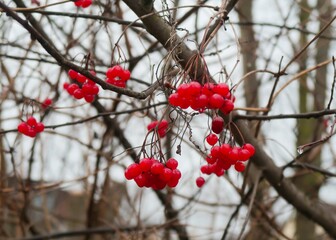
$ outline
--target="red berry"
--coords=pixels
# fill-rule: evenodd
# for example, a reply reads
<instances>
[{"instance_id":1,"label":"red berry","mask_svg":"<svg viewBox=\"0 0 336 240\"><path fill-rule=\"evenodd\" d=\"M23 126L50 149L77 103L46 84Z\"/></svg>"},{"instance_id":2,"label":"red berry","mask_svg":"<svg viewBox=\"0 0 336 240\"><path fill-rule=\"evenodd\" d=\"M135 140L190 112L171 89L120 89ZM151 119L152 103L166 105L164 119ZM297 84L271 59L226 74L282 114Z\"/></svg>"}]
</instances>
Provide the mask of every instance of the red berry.
<instances>
[{"instance_id":1,"label":"red berry","mask_svg":"<svg viewBox=\"0 0 336 240\"><path fill-rule=\"evenodd\" d=\"M203 174L208 174L208 175L212 173L210 166L211 165L203 165L203 167L202 165L200 169Z\"/></svg>"},{"instance_id":2,"label":"red berry","mask_svg":"<svg viewBox=\"0 0 336 240\"><path fill-rule=\"evenodd\" d=\"M35 137L37 133L35 129L33 127L29 127L27 133L26 131L25 135L33 138Z\"/></svg>"},{"instance_id":3,"label":"red berry","mask_svg":"<svg viewBox=\"0 0 336 240\"><path fill-rule=\"evenodd\" d=\"M73 95L75 90L79 89L79 86L78 85L73 83L74 84L70 84L67 89L66 89L69 94L72 95Z\"/></svg>"},{"instance_id":4,"label":"red berry","mask_svg":"<svg viewBox=\"0 0 336 240\"><path fill-rule=\"evenodd\" d=\"M172 170L176 169L178 166L178 161L176 159L172 158L171 158L169 159L168 159L166 163L166 167L167 167Z\"/></svg>"},{"instance_id":5,"label":"red berry","mask_svg":"<svg viewBox=\"0 0 336 240\"><path fill-rule=\"evenodd\" d=\"M212 146L216 144L218 142L218 138L216 134L209 134L206 138L207 143Z\"/></svg>"},{"instance_id":6,"label":"red berry","mask_svg":"<svg viewBox=\"0 0 336 240\"><path fill-rule=\"evenodd\" d=\"M171 169L167 168L164 168L164 170L160 177L163 181L167 182L171 179L173 174Z\"/></svg>"},{"instance_id":7,"label":"red berry","mask_svg":"<svg viewBox=\"0 0 336 240\"><path fill-rule=\"evenodd\" d=\"M218 109L222 107L224 103L225 102L223 97L220 95L216 93L212 95L209 99L209 108L216 109Z\"/></svg>"},{"instance_id":8,"label":"red berry","mask_svg":"<svg viewBox=\"0 0 336 240\"><path fill-rule=\"evenodd\" d=\"M23 133L21 134L25 134L27 133L29 129L29 125L25 122L21 122L18 126L17 128L18 132Z\"/></svg>"},{"instance_id":9,"label":"red berry","mask_svg":"<svg viewBox=\"0 0 336 240\"><path fill-rule=\"evenodd\" d=\"M211 148L210 153L212 158L217 159L221 157L220 147L219 146L215 146Z\"/></svg>"},{"instance_id":10,"label":"red berry","mask_svg":"<svg viewBox=\"0 0 336 240\"><path fill-rule=\"evenodd\" d=\"M92 0L82 0L82 7L85 8L89 7L92 3Z\"/></svg>"},{"instance_id":11,"label":"red berry","mask_svg":"<svg viewBox=\"0 0 336 240\"><path fill-rule=\"evenodd\" d=\"M136 177L141 174L141 169L139 165L135 163L134 163L130 165L129 165L125 171L125 175L126 179L130 180L135 178Z\"/></svg>"},{"instance_id":12,"label":"red berry","mask_svg":"<svg viewBox=\"0 0 336 240\"><path fill-rule=\"evenodd\" d=\"M63 82L63 87L66 91L70 85L70 84L66 82L64 84Z\"/></svg>"},{"instance_id":13,"label":"red berry","mask_svg":"<svg viewBox=\"0 0 336 240\"><path fill-rule=\"evenodd\" d=\"M150 158L145 158L141 160L139 164L143 172L146 172L150 170L154 162L154 160Z\"/></svg>"},{"instance_id":14,"label":"red berry","mask_svg":"<svg viewBox=\"0 0 336 240\"><path fill-rule=\"evenodd\" d=\"M237 162L236 162L234 166L237 172L243 172L245 170L245 166L243 162L239 161Z\"/></svg>"},{"instance_id":15,"label":"red berry","mask_svg":"<svg viewBox=\"0 0 336 240\"><path fill-rule=\"evenodd\" d=\"M189 83L187 91L188 95L195 96L200 95L202 88L201 84L199 82L193 81Z\"/></svg>"},{"instance_id":16,"label":"red berry","mask_svg":"<svg viewBox=\"0 0 336 240\"><path fill-rule=\"evenodd\" d=\"M147 130L150 131L156 127L158 123L158 121L155 121L151 122L151 123L147 125Z\"/></svg>"},{"instance_id":17,"label":"red berry","mask_svg":"<svg viewBox=\"0 0 336 240\"><path fill-rule=\"evenodd\" d=\"M136 183L140 188L144 187L146 183L146 179L144 175L142 174L138 175L138 176L134 178L134 180Z\"/></svg>"},{"instance_id":18,"label":"red berry","mask_svg":"<svg viewBox=\"0 0 336 240\"><path fill-rule=\"evenodd\" d=\"M78 72L77 79L76 80L80 83L84 83L87 79L85 76L79 73Z\"/></svg>"},{"instance_id":19,"label":"red berry","mask_svg":"<svg viewBox=\"0 0 336 240\"><path fill-rule=\"evenodd\" d=\"M78 74L75 70L71 69L68 71L68 75L72 80L76 80L78 76Z\"/></svg>"},{"instance_id":20,"label":"red berry","mask_svg":"<svg viewBox=\"0 0 336 240\"><path fill-rule=\"evenodd\" d=\"M26 122L27 122L27 123L30 127L34 127L38 124L37 123L36 119L32 116L28 118Z\"/></svg>"},{"instance_id":21,"label":"red berry","mask_svg":"<svg viewBox=\"0 0 336 240\"><path fill-rule=\"evenodd\" d=\"M224 100L224 104L223 105L220 109L224 114L228 114L234 109L234 105L232 101L230 100L226 100L228 99Z\"/></svg>"},{"instance_id":22,"label":"red berry","mask_svg":"<svg viewBox=\"0 0 336 240\"><path fill-rule=\"evenodd\" d=\"M205 183L205 179L203 177L199 177L196 179L196 183L197 187L201 188Z\"/></svg>"},{"instance_id":23,"label":"red berry","mask_svg":"<svg viewBox=\"0 0 336 240\"><path fill-rule=\"evenodd\" d=\"M85 95L84 98L86 102L90 103L94 101L95 97L95 95Z\"/></svg>"},{"instance_id":24,"label":"red berry","mask_svg":"<svg viewBox=\"0 0 336 240\"><path fill-rule=\"evenodd\" d=\"M45 127L43 123L40 122L36 124L35 129L37 133L43 132Z\"/></svg>"},{"instance_id":25,"label":"red berry","mask_svg":"<svg viewBox=\"0 0 336 240\"><path fill-rule=\"evenodd\" d=\"M77 7L81 7L82 5L82 0L78 0L74 2L75 6Z\"/></svg>"},{"instance_id":26,"label":"red berry","mask_svg":"<svg viewBox=\"0 0 336 240\"><path fill-rule=\"evenodd\" d=\"M213 118L212 123L212 131L218 134L222 132L224 125L224 119L222 117L218 116L217 116Z\"/></svg>"},{"instance_id":27,"label":"red berry","mask_svg":"<svg viewBox=\"0 0 336 240\"><path fill-rule=\"evenodd\" d=\"M123 73L124 72L123 68L119 65L116 65L114 66L110 68L109 67L106 73L107 78L113 79L117 77L120 78L120 77Z\"/></svg>"},{"instance_id":28,"label":"red berry","mask_svg":"<svg viewBox=\"0 0 336 240\"><path fill-rule=\"evenodd\" d=\"M255 149L253 145L248 143L247 143L243 145L243 148L249 151L250 153L250 157L254 155L255 151Z\"/></svg>"},{"instance_id":29,"label":"red berry","mask_svg":"<svg viewBox=\"0 0 336 240\"><path fill-rule=\"evenodd\" d=\"M83 91L79 88L77 89L73 92L73 94L74 98L78 99L82 99L84 96L84 95Z\"/></svg>"},{"instance_id":30,"label":"red berry","mask_svg":"<svg viewBox=\"0 0 336 240\"><path fill-rule=\"evenodd\" d=\"M179 106L180 98L178 93L175 93L171 94L168 98L169 103L173 106Z\"/></svg>"},{"instance_id":31,"label":"red berry","mask_svg":"<svg viewBox=\"0 0 336 240\"><path fill-rule=\"evenodd\" d=\"M120 80L125 82L130 79L130 76L131 74L129 70L124 70L120 76Z\"/></svg>"},{"instance_id":32,"label":"red berry","mask_svg":"<svg viewBox=\"0 0 336 240\"><path fill-rule=\"evenodd\" d=\"M202 93L208 96L209 97L213 95L214 91L213 92L214 86L214 84L212 83L206 83L203 85L202 92Z\"/></svg>"},{"instance_id":33,"label":"red berry","mask_svg":"<svg viewBox=\"0 0 336 240\"><path fill-rule=\"evenodd\" d=\"M219 84L214 86L213 91L218 94L224 97L229 93L229 88L227 84L223 83L219 83Z\"/></svg>"},{"instance_id":34,"label":"red berry","mask_svg":"<svg viewBox=\"0 0 336 240\"><path fill-rule=\"evenodd\" d=\"M164 166L163 164L159 162L154 162L156 163L153 163L151 167L151 171L153 174L157 174L159 175L163 173L164 171Z\"/></svg>"},{"instance_id":35,"label":"red berry","mask_svg":"<svg viewBox=\"0 0 336 240\"><path fill-rule=\"evenodd\" d=\"M53 102L52 99L48 98L46 98L42 103L42 107L45 109L49 107Z\"/></svg>"}]
</instances>

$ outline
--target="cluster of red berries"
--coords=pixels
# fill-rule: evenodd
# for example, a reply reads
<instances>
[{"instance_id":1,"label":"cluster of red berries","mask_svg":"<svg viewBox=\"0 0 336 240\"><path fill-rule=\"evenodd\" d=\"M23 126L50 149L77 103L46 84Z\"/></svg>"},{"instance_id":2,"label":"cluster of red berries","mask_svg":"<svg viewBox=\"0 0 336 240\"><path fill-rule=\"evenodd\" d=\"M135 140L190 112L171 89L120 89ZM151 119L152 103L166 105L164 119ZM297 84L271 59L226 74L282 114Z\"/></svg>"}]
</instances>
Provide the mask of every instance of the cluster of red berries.
<instances>
[{"instance_id":1,"label":"cluster of red berries","mask_svg":"<svg viewBox=\"0 0 336 240\"><path fill-rule=\"evenodd\" d=\"M151 188L155 190L161 190L167 186L173 188L177 185L181 177L181 172L177 169L178 163L176 159L172 158L168 159L165 164L161 163L160 161L153 158L142 158L139 163L134 163L127 167L125 171L125 176L127 180L134 180L139 187L144 187Z\"/></svg>"},{"instance_id":2,"label":"cluster of red berries","mask_svg":"<svg viewBox=\"0 0 336 240\"><path fill-rule=\"evenodd\" d=\"M219 146L214 146L211 148L209 156L206 158L207 164L200 167L202 173L207 175L214 174L218 176L222 176L226 170L233 166L237 172L241 172L245 170L245 166L244 162L248 161L254 154L255 150L252 144L246 143L242 147L232 146L229 144L223 144ZM200 188L205 182L204 177L198 177L196 180L196 185Z\"/></svg>"},{"instance_id":3,"label":"cluster of red berries","mask_svg":"<svg viewBox=\"0 0 336 240\"><path fill-rule=\"evenodd\" d=\"M39 133L44 131L44 124L41 122L37 122L37 120L32 116L25 121L27 122L21 122L18 126L17 128L18 132L19 132L25 135L33 138Z\"/></svg>"},{"instance_id":4,"label":"cluster of red berries","mask_svg":"<svg viewBox=\"0 0 336 240\"><path fill-rule=\"evenodd\" d=\"M72 96L76 99L80 99L84 98L86 102L90 103L94 101L95 97L99 92L99 88L96 83L91 80L87 78L83 75L79 73L74 70L70 69L68 72L69 77L74 81L77 81L77 83L72 83L73 84L67 83L67 82L63 84L64 89ZM91 71L91 74L95 75L95 71ZM82 85L81 86L77 84L78 83Z\"/></svg>"},{"instance_id":5,"label":"cluster of red berries","mask_svg":"<svg viewBox=\"0 0 336 240\"><path fill-rule=\"evenodd\" d=\"M106 76L106 82L112 85L114 85L121 88L125 88L126 86L126 82L130 79L130 75L131 75L129 70L123 69L119 64L107 69Z\"/></svg>"},{"instance_id":6,"label":"cluster of red berries","mask_svg":"<svg viewBox=\"0 0 336 240\"><path fill-rule=\"evenodd\" d=\"M89 7L92 3L92 0L75 0L74 3L76 7L80 7L85 8Z\"/></svg>"},{"instance_id":7,"label":"cluster of red berries","mask_svg":"<svg viewBox=\"0 0 336 240\"><path fill-rule=\"evenodd\" d=\"M176 92L171 94L168 99L169 103L173 106L179 107L183 109L190 107L194 110L202 112L207 109L217 109L221 110L225 114L229 114L234 108L234 100L229 89L228 85L224 83L216 84L210 83L206 83L202 86L199 82L193 81L189 83L183 83L177 88Z\"/></svg>"},{"instance_id":8,"label":"cluster of red berries","mask_svg":"<svg viewBox=\"0 0 336 240\"><path fill-rule=\"evenodd\" d=\"M166 136L168 126L168 122L165 120L163 120L159 122L158 121L154 121L150 123L147 127L148 132L149 131L152 131L153 129L157 129L157 132L160 138L162 138Z\"/></svg>"}]
</instances>

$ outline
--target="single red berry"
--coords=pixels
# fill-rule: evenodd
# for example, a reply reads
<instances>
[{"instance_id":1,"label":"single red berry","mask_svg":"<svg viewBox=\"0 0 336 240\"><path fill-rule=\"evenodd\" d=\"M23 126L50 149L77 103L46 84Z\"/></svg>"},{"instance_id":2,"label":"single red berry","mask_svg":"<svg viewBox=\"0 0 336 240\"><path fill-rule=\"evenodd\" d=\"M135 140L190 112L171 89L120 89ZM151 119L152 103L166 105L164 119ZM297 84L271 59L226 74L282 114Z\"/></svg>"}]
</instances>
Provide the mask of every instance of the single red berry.
<instances>
[{"instance_id":1,"label":"single red berry","mask_svg":"<svg viewBox=\"0 0 336 240\"><path fill-rule=\"evenodd\" d=\"M207 174L208 175L212 173L210 166L211 165L203 165L203 167L202 165L200 169L203 174Z\"/></svg>"},{"instance_id":2,"label":"single red berry","mask_svg":"<svg viewBox=\"0 0 336 240\"><path fill-rule=\"evenodd\" d=\"M212 131L218 134L221 133L224 127L224 119L222 117L218 116L217 116L213 118L212 123Z\"/></svg>"},{"instance_id":3,"label":"single red berry","mask_svg":"<svg viewBox=\"0 0 336 240\"><path fill-rule=\"evenodd\" d=\"M78 74L75 70L71 69L68 71L68 75L72 80L76 80L78 76Z\"/></svg>"},{"instance_id":4,"label":"single red berry","mask_svg":"<svg viewBox=\"0 0 336 240\"><path fill-rule=\"evenodd\" d=\"M205 179L203 177L199 177L196 179L196 183L197 187L201 188L205 183Z\"/></svg>"},{"instance_id":5,"label":"single red berry","mask_svg":"<svg viewBox=\"0 0 336 240\"><path fill-rule=\"evenodd\" d=\"M236 162L234 166L237 172L243 172L245 169L245 164L243 162L239 161L237 162Z\"/></svg>"},{"instance_id":6,"label":"single red berry","mask_svg":"<svg viewBox=\"0 0 336 240\"><path fill-rule=\"evenodd\" d=\"M23 133L21 134L25 134L27 133L29 129L29 125L25 122L21 122L18 126L17 128L18 132Z\"/></svg>"},{"instance_id":7,"label":"single red berry","mask_svg":"<svg viewBox=\"0 0 336 240\"><path fill-rule=\"evenodd\" d=\"M173 174L171 169L167 168L164 168L164 170L160 177L163 181L167 182L171 179Z\"/></svg>"},{"instance_id":8,"label":"single red berry","mask_svg":"<svg viewBox=\"0 0 336 240\"><path fill-rule=\"evenodd\" d=\"M35 127L37 124L37 123L36 119L32 116L31 116L26 120L28 121L26 121L29 126L31 127Z\"/></svg>"},{"instance_id":9,"label":"single red berry","mask_svg":"<svg viewBox=\"0 0 336 240\"><path fill-rule=\"evenodd\" d=\"M144 187L146 183L146 179L144 175L142 174L138 175L138 176L134 178L134 180L136 183L140 188Z\"/></svg>"},{"instance_id":10,"label":"single red berry","mask_svg":"<svg viewBox=\"0 0 336 240\"><path fill-rule=\"evenodd\" d=\"M51 105L52 105L53 101L51 100L53 99L47 98L42 102L42 108L46 109L47 108Z\"/></svg>"},{"instance_id":11,"label":"single red berry","mask_svg":"<svg viewBox=\"0 0 336 240\"><path fill-rule=\"evenodd\" d=\"M130 165L126 168L125 173L125 175L126 179L130 180L135 178L136 177L141 174L142 171L139 165L135 163L134 163Z\"/></svg>"},{"instance_id":12,"label":"single red berry","mask_svg":"<svg viewBox=\"0 0 336 240\"><path fill-rule=\"evenodd\" d=\"M202 88L201 84L199 82L193 81L189 83L187 91L188 93L188 95L196 96L200 95Z\"/></svg>"},{"instance_id":13,"label":"single red berry","mask_svg":"<svg viewBox=\"0 0 336 240\"><path fill-rule=\"evenodd\" d=\"M216 93L214 94L210 97L209 98L209 108L213 109L217 109L221 108L224 104L224 98L220 95Z\"/></svg>"},{"instance_id":14,"label":"single red berry","mask_svg":"<svg viewBox=\"0 0 336 240\"><path fill-rule=\"evenodd\" d=\"M215 146L211 148L210 153L212 158L217 159L221 157L220 147L219 146Z\"/></svg>"},{"instance_id":15,"label":"single red berry","mask_svg":"<svg viewBox=\"0 0 336 240\"><path fill-rule=\"evenodd\" d=\"M178 166L178 161L176 159L172 158L168 159L166 163L166 167L172 170L176 169Z\"/></svg>"},{"instance_id":16,"label":"single red berry","mask_svg":"<svg viewBox=\"0 0 336 240\"><path fill-rule=\"evenodd\" d=\"M167 182L167 186L171 187L172 188L176 187L179 182L179 180L173 177L175 175L173 175L169 181Z\"/></svg>"},{"instance_id":17,"label":"single red berry","mask_svg":"<svg viewBox=\"0 0 336 240\"><path fill-rule=\"evenodd\" d=\"M189 95L189 84L185 83L182 83L177 89L177 93L180 95L178 96L185 97Z\"/></svg>"},{"instance_id":18,"label":"single red berry","mask_svg":"<svg viewBox=\"0 0 336 240\"><path fill-rule=\"evenodd\" d=\"M214 145L218 142L218 138L217 135L212 133L213 134L209 134L206 138L207 143L212 146Z\"/></svg>"},{"instance_id":19,"label":"single red berry","mask_svg":"<svg viewBox=\"0 0 336 240\"><path fill-rule=\"evenodd\" d=\"M30 137L33 138L36 136L37 132L33 127L28 127L28 130L26 134L25 132L25 135Z\"/></svg>"},{"instance_id":20,"label":"single red berry","mask_svg":"<svg viewBox=\"0 0 336 240\"><path fill-rule=\"evenodd\" d=\"M255 151L255 149L253 145L248 143L247 143L243 145L243 148L249 151L250 153L250 157L254 155Z\"/></svg>"},{"instance_id":21,"label":"single red berry","mask_svg":"<svg viewBox=\"0 0 336 240\"><path fill-rule=\"evenodd\" d=\"M154 160L150 158L145 158L139 161L141 162L139 164L143 172L146 172L150 170L154 162Z\"/></svg>"},{"instance_id":22,"label":"single red berry","mask_svg":"<svg viewBox=\"0 0 336 240\"><path fill-rule=\"evenodd\" d=\"M82 5L82 0L78 0L74 2L75 6L77 7L81 7Z\"/></svg>"},{"instance_id":23,"label":"single red berry","mask_svg":"<svg viewBox=\"0 0 336 240\"><path fill-rule=\"evenodd\" d=\"M64 84L63 82L63 87L66 91L70 85L70 84L66 82Z\"/></svg>"},{"instance_id":24,"label":"single red berry","mask_svg":"<svg viewBox=\"0 0 336 240\"><path fill-rule=\"evenodd\" d=\"M243 161L247 161L250 157L251 156L249 151L247 149L241 148L239 152L239 160Z\"/></svg>"},{"instance_id":25,"label":"single red berry","mask_svg":"<svg viewBox=\"0 0 336 240\"><path fill-rule=\"evenodd\" d=\"M155 121L151 122L151 123L147 125L147 130L150 131L156 127L158 123L158 121Z\"/></svg>"},{"instance_id":26,"label":"single red berry","mask_svg":"<svg viewBox=\"0 0 336 240\"><path fill-rule=\"evenodd\" d=\"M120 80L125 82L129 80L131 75L130 71L128 70L124 70L120 76Z\"/></svg>"},{"instance_id":27,"label":"single red berry","mask_svg":"<svg viewBox=\"0 0 336 240\"><path fill-rule=\"evenodd\" d=\"M79 88L77 89L73 92L73 94L74 98L78 99L82 99L84 96L84 95L83 91Z\"/></svg>"},{"instance_id":28,"label":"single red berry","mask_svg":"<svg viewBox=\"0 0 336 240\"><path fill-rule=\"evenodd\" d=\"M107 78L113 79L117 77L120 78L120 77L123 73L124 72L123 68L119 65L116 65L114 66L110 68L109 67L106 73Z\"/></svg>"},{"instance_id":29,"label":"single red berry","mask_svg":"<svg viewBox=\"0 0 336 240\"><path fill-rule=\"evenodd\" d=\"M179 106L180 98L178 93L175 93L171 94L168 98L169 103L173 106Z\"/></svg>"},{"instance_id":30,"label":"single red berry","mask_svg":"<svg viewBox=\"0 0 336 240\"><path fill-rule=\"evenodd\" d=\"M40 122L36 124L35 129L37 133L43 132L45 127L43 123L41 122Z\"/></svg>"},{"instance_id":31,"label":"single red berry","mask_svg":"<svg viewBox=\"0 0 336 240\"><path fill-rule=\"evenodd\" d=\"M79 89L79 86L78 85L73 83L74 84L70 84L67 89L66 89L69 94L72 95L73 95L75 90Z\"/></svg>"},{"instance_id":32,"label":"single red berry","mask_svg":"<svg viewBox=\"0 0 336 240\"><path fill-rule=\"evenodd\" d=\"M209 97L213 95L214 93L214 91L213 90L215 85L212 83L206 83L203 85L202 92L202 93L208 96Z\"/></svg>"},{"instance_id":33,"label":"single red berry","mask_svg":"<svg viewBox=\"0 0 336 240\"><path fill-rule=\"evenodd\" d=\"M217 159L211 156L207 156L206 159L207 163L210 164L214 164L215 163Z\"/></svg>"},{"instance_id":34,"label":"single red berry","mask_svg":"<svg viewBox=\"0 0 336 240\"><path fill-rule=\"evenodd\" d=\"M227 84L223 83L219 83L218 85L215 85L213 89L214 93L220 94L223 98L224 97L229 93L229 88Z\"/></svg>"},{"instance_id":35,"label":"single red berry","mask_svg":"<svg viewBox=\"0 0 336 240\"><path fill-rule=\"evenodd\" d=\"M220 109L224 114L228 114L234 109L234 105L232 101L230 100L226 100L228 99L224 100L224 104L223 105Z\"/></svg>"},{"instance_id":36,"label":"single red berry","mask_svg":"<svg viewBox=\"0 0 336 240\"><path fill-rule=\"evenodd\" d=\"M76 80L80 83L84 83L87 79L85 76L79 73L78 72L77 79Z\"/></svg>"},{"instance_id":37,"label":"single red berry","mask_svg":"<svg viewBox=\"0 0 336 240\"><path fill-rule=\"evenodd\" d=\"M89 7L92 3L92 0L82 0L82 7L85 8Z\"/></svg>"},{"instance_id":38,"label":"single red berry","mask_svg":"<svg viewBox=\"0 0 336 240\"><path fill-rule=\"evenodd\" d=\"M163 164L159 162L154 162L156 163L153 163L151 167L151 171L153 174L157 174L159 175L163 173L164 171L164 166Z\"/></svg>"},{"instance_id":39,"label":"single red berry","mask_svg":"<svg viewBox=\"0 0 336 240\"><path fill-rule=\"evenodd\" d=\"M85 95L84 98L86 102L90 103L94 101L95 97L95 95Z\"/></svg>"}]
</instances>

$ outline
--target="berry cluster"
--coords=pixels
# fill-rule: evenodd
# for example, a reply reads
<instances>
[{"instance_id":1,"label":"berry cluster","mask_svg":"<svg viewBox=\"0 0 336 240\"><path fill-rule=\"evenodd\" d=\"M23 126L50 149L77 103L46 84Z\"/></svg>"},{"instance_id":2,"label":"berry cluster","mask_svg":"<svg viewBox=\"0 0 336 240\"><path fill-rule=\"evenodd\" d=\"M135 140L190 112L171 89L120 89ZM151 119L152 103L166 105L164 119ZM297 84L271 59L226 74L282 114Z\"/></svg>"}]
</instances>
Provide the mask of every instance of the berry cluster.
<instances>
[{"instance_id":1,"label":"berry cluster","mask_svg":"<svg viewBox=\"0 0 336 240\"><path fill-rule=\"evenodd\" d=\"M162 138L166 136L168 126L168 122L165 120L163 120L159 122L158 121L154 121L150 123L147 127L148 132L149 131L152 131L153 129L157 129L157 132L160 138Z\"/></svg>"},{"instance_id":2,"label":"berry cluster","mask_svg":"<svg viewBox=\"0 0 336 240\"><path fill-rule=\"evenodd\" d=\"M72 96L76 99L80 99L84 98L86 102L90 103L94 101L95 97L99 92L99 88L96 84L96 83L89 79L88 79L83 75L71 69L68 72L69 77L74 81L77 81L77 83L72 83L73 84L68 83L64 83L63 86L66 91ZM95 71L92 71L91 74L95 75ZM78 83L82 85L81 86L77 84Z\"/></svg>"},{"instance_id":3,"label":"berry cluster","mask_svg":"<svg viewBox=\"0 0 336 240\"><path fill-rule=\"evenodd\" d=\"M92 0L78 0L74 1L75 6L78 7L86 8L90 6L92 4Z\"/></svg>"},{"instance_id":4,"label":"berry cluster","mask_svg":"<svg viewBox=\"0 0 336 240\"><path fill-rule=\"evenodd\" d=\"M33 138L39 133L44 131L44 124L41 122L37 122L37 120L32 116L28 118L26 122L21 122L18 126L17 128L18 132L19 132L25 135Z\"/></svg>"},{"instance_id":5,"label":"berry cluster","mask_svg":"<svg viewBox=\"0 0 336 240\"><path fill-rule=\"evenodd\" d=\"M172 188L177 185L181 177L181 172L177 169L178 163L176 159L172 158L168 159L165 164L161 163L160 161L153 158L142 158L139 163L134 163L127 167L125 171L125 176L127 180L134 180L139 187L144 187L151 188L155 190L161 190L167 186Z\"/></svg>"},{"instance_id":6,"label":"berry cluster","mask_svg":"<svg viewBox=\"0 0 336 240\"><path fill-rule=\"evenodd\" d=\"M243 147L232 146L229 144L223 144L219 146L213 146L210 151L210 153L206 160L208 164L201 166L201 172L208 175L214 173L218 176L223 176L224 172L234 165L236 171L240 172L244 171L245 167L244 162L250 159L250 157L254 155L255 150L252 145L247 143L242 146Z\"/></svg>"},{"instance_id":7,"label":"berry cluster","mask_svg":"<svg viewBox=\"0 0 336 240\"><path fill-rule=\"evenodd\" d=\"M207 83L202 86L201 84L195 81L188 83L183 83L178 87L176 92L171 94L168 99L169 103L173 106L179 107L183 109L190 107L194 110L201 112L207 109L217 109L221 110L224 114L228 114L232 111L234 107L233 103L234 99L230 93L228 85L224 83L217 84Z\"/></svg>"},{"instance_id":8,"label":"berry cluster","mask_svg":"<svg viewBox=\"0 0 336 240\"><path fill-rule=\"evenodd\" d=\"M106 76L106 82L112 85L114 85L121 88L125 88L126 86L126 82L130 79L130 75L131 75L129 70L123 69L119 64L107 69Z\"/></svg>"}]
</instances>

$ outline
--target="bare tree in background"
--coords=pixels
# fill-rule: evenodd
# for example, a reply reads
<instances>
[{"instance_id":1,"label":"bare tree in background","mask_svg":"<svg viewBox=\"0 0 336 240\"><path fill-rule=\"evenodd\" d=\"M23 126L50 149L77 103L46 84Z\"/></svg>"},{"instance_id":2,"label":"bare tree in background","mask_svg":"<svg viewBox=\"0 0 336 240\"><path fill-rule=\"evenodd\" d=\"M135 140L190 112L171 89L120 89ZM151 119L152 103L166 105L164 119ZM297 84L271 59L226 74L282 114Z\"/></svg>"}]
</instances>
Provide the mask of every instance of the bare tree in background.
<instances>
[{"instance_id":1,"label":"bare tree in background","mask_svg":"<svg viewBox=\"0 0 336 240\"><path fill-rule=\"evenodd\" d=\"M236 1L201 1L95 0L61 1L0 1L0 190L0 239L253 239L336 239L334 139L335 115L334 91L336 78L336 69L333 54L334 6L331 1ZM239 173L233 167L218 176L202 174L200 169L211 149L205 138L213 131L211 124L212 118L220 116L225 120L225 131L219 135L221 143L228 143L238 148L248 143L255 147L255 153L246 164L245 172ZM225 83L229 86L230 101L235 96L234 110L228 114L222 110L181 108L169 103L168 99L183 83L198 82L202 85ZM177 159L182 178L176 187L152 188L139 188L135 182L126 180L124 174L127 167L143 158L157 156L163 163L172 157ZM71 68L100 89L92 99L74 99L64 88L73 82L67 74ZM130 71L131 75L125 86L107 81L107 71L115 65ZM25 136L17 126L33 116L46 127L34 137ZM149 128L149 123L168 121L164 134L160 137L160 127ZM202 175L206 183L199 189L194 182ZM47 106L45 99L52 100Z\"/></svg>"}]
</instances>

